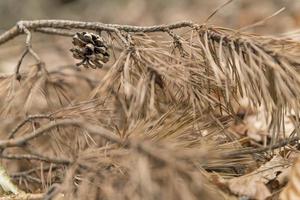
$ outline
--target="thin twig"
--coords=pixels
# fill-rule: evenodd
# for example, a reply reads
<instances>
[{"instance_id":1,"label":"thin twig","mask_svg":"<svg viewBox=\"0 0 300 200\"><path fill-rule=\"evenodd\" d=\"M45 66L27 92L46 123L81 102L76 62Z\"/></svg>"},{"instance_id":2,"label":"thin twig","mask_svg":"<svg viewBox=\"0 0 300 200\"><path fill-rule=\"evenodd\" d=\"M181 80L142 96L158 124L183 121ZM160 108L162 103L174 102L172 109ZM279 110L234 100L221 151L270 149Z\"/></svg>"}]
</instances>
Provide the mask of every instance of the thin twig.
<instances>
[{"instance_id":1,"label":"thin twig","mask_svg":"<svg viewBox=\"0 0 300 200\"><path fill-rule=\"evenodd\" d=\"M14 137L14 136L19 130L21 128L27 123L33 121L31 120L40 119L45 119L54 120L50 117L52 116L48 114L45 115L43 114L41 115L33 115L29 116L17 125L8 135L8 139L10 139Z\"/></svg>"},{"instance_id":2,"label":"thin twig","mask_svg":"<svg viewBox=\"0 0 300 200\"><path fill-rule=\"evenodd\" d=\"M29 49L27 47L22 54L20 59L19 59L18 63L16 67L15 74L16 74L16 78L19 82L21 80L21 76L19 72L21 64L22 64L23 60L28 53L29 53Z\"/></svg>"},{"instance_id":3,"label":"thin twig","mask_svg":"<svg viewBox=\"0 0 300 200\"><path fill-rule=\"evenodd\" d=\"M10 177L17 178L15 177L20 177L28 175L41 170L41 169L45 171L46 170L59 168L58 167L57 165L53 165L53 164L50 166L38 167L34 168L24 171L12 173L11 172Z\"/></svg>"},{"instance_id":4,"label":"thin twig","mask_svg":"<svg viewBox=\"0 0 300 200\"><path fill-rule=\"evenodd\" d=\"M51 115L32 115L30 116L29 116L17 125L8 135L8 139L12 139L15 135L20 129L21 128L27 123L35 119L46 119L44 118L52 120ZM2 153L4 149L0 149L0 154Z\"/></svg>"},{"instance_id":5,"label":"thin twig","mask_svg":"<svg viewBox=\"0 0 300 200\"><path fill-rule=\"evenodd\" d=\"M25 135L18 138L5 140L0 141L0 148L15 147L21 146L27 142L42 135L46 132L51 130L59 126L77 126L83 128L90 128L90 126L88 126L86 122L79 120L75 120L65 119L67 120L62 120L57 122L53 122L46 125L38 129L37 130ZM97 134L108 140L112 141L116 143L122 144L122 140L109 131L101 127L97 127Z\"/></svg>"},{"instance_id":6,"label":"thin twig","mask_svg":"<svg viewBox=\"0 0 300 200\"><path fill-rule=\"evenodd\" d=\"M54 158L40 155L24 154L2 154L0 157L4 159L15 160L24 160L22 159L29 160L36 160L45 162L50 163L60 164L67 165L71 164L73 161L67 159L59 158Z\"/></svg>"},{"instance_id":7,"label":"thin twig","mask_svg":"<svg viewBox=\"0 0 300 200\"><path fill-rule=\"evenodd\" d=\"M299 137L295 137L293 138L289 138L281 141L273 145L256 149L240 150L236 152L232 152L228 154L226 154L224 155L230 157L233 156L237 156L241 155L250 154L261 153L269 151L286 146L286 145L293 144L299 141L300 138Z\"/></svg>"},{"instance_id":8,"label":"thin twig","mask_svg":"<svg viewBox=\"0 0 300 200\"><path fill-rule=\"evenodd\" d=\"M24 179L28 181L35 182L39 184L42 184L42 181L40 179L30 175L25 175L21 177L11 177L14 179Z\"/></svg>"},{"instance_id":9,"label":"thin twig","mask_svg":"<svg viewBox=\"0 0 300 200\"><path fill-rule=\"evenodd\" d=\"M20 28L18 29L21 30L26 34L26 49L23 54L20 60L19 61L15 71L16 71L16 79L20 81L21 80L21 76L19 72L21 64L25 56L29 53L31 54L33 58L37 61L37 66L38 64L39 68L42 63L41 60L35 51L32 49L31 44L31 37L32 39L31 33L28 28L21 23L20 23L16 25Z\"/></svg>"}]
</instances>

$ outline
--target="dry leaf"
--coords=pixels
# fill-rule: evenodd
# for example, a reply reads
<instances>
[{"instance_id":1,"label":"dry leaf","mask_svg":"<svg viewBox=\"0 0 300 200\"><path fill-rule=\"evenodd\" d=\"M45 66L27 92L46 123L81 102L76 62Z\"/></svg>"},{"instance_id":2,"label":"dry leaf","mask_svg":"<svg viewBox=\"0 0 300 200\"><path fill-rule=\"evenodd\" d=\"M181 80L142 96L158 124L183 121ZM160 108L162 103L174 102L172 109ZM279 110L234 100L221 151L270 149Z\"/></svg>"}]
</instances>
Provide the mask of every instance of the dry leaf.
<instances>
[{"instance_id":1,"label":"dry leaf","mask_svg":"<svg viewBox=\"0 0 300 200\"><path fill-rule=\"evenodd\" d=\"M290 179L288 184L281 193L280 196L280 200L299 200L300 198L300 158L298 158L293 167L290 174Z\"/></svg>"},{"instance_id":2,"label":"dry leaf","mask_svg":"<svg viewBox=\"0 0 300 200\"><path fill-rule=\"evenodd\" d=\"M254 171L249 174L239 177L230 179L228 182L229 189L235 194L241 196L246 196L252 198L261 200L266 198L271 195L270 191L268 189L265 184L266 184L271 180L275 179L279 173L281 173L286 167L287 169L287 161L280 156L278 155L276 156L275 156L269 161Z\"/></svg>"},{"instance_id":3,"label":"dry leaf","mask_svg":"<svg viewBox=\"0 0 300 200\"><path fill-rule=\"evenodd\" d=\"M260 109L255 112L251 110L247 110L244 114L245 114L245 116L243 120L243 123L236 124L231 127L232 130L242 136L247 136L253 140L259 142L263 141L264 138L268 137L272 137L272 130L269 130L270 122L271 121L266 119L267 114L265 109L261 107ZM293 120L293 115L288 115L288 114L284 116L283 120L284 126L284 130L280 130L278 134L279 139L280 138L286 138L290 136L293 132L295 128Z\"/></svg>"}]
</instances>

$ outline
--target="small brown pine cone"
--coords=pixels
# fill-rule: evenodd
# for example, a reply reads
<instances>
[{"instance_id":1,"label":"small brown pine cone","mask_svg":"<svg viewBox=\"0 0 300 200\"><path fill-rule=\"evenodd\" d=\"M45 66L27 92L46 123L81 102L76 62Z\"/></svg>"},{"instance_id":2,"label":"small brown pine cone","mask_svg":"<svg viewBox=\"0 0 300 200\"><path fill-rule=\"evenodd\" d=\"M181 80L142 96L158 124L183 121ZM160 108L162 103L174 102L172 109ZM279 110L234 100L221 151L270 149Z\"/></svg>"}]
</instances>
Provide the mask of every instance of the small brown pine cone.
<instances>
[{"instance_id":1,"label":"small brown pine cone","mask_svg":"<svg viewBox=\"0 0 300 200\"><path fill-rule=\"evenodd\" d=\"M77 33L73 36L73 40L72 42L74 46L70 51L73 53L73 57L82 61L77 64L77 66L82 65L88 68L90 67L94 69L102 67L104 63L108 62L110 56L108 52L108 48L107 45L101 36L97 35L93 33L81 32L82 33Z\"/></svg>"}]
</instances>

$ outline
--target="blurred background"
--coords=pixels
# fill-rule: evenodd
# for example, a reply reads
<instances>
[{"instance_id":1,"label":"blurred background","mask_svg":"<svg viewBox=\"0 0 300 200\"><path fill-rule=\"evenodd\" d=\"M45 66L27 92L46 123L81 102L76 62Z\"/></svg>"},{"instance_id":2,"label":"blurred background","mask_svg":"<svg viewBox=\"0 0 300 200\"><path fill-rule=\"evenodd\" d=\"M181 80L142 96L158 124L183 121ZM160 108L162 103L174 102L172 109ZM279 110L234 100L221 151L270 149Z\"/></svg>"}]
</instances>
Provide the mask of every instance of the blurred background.
<instances>
[{"instance_id":1,"label":"blurred background","mask_svg":"<svg viewBox=\"0 0 300 200\"><path fill-rule=\"evenodd\" d=\"M225 0L21 0L0 0L0 34L14 25L18 20L43 19L68 19L73 20L96 21L107 23L112 23L138 25L150 25L164 23L168 23L181 20L192 20L200 24L219 6L225 2ZM293 30L298 29L300 25L300 0L234 0L214 16L210 23L215 25L238 29L254 23L267 17L284 7L286 8L284 11L267 21L264 25L250 29L247 31L263 34L270 34L274 35ZM54 63L58 61L66 63L74 62L68 51L71 42L66 43L66 39L61 37L45 36L34 34L35 43L34 47L45 61ZM20 38L0 47L0 70L6 72L11 72L16 64L18 58L24 47L24 38ZM31 59L28 59L29 64Z\"/></svg>"}]
</instances>

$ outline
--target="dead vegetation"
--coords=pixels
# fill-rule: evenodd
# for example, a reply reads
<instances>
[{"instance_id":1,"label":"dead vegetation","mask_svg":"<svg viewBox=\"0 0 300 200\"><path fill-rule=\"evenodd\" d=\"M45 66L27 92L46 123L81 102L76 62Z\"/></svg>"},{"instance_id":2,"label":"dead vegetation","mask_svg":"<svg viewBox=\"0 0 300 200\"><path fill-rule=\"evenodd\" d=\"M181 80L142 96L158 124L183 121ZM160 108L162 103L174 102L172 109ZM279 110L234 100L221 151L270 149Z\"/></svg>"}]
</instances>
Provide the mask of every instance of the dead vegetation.
<instances>
[{"instance_id":1,"label":"dead vegetation","mask_svg":"<svg viewBox=\"0 0 300 200\"><path fill-rule=\"evenodd\" d=\"M165 25L147 27L58 20L41 20L37 21L20 21L17 25L0 36L0 45L22 34L26 34L25 49L17 63L15 74L0 76L0 113L2 119L0 149L4 167L19 189L25 192L15 192L17 196L7 196L2 198L37 199L170 199L174 200L251 198L256 199L277 198L287 181L287 172L298 150L298 135L300 84L300 62L299 55L300 43L294 39L260 36L205 24L199 25L188 21ZM83 66L65 66L53 71L50 63L44 63L35 50L31 39L35 32L64 36L78 47L73 53ZM37 62L30 66L23 66L22 61L27 56L32 56ZM104 41L109 60L104 61L100 54ZM282 195L286 199L293 199L287 194L291 189L286 188ZM95 44L96 38L103 42ZM288 187L298 180L292 180ZM251 115L256 117L253 122Z\"/></svg>"}]
</instances>

